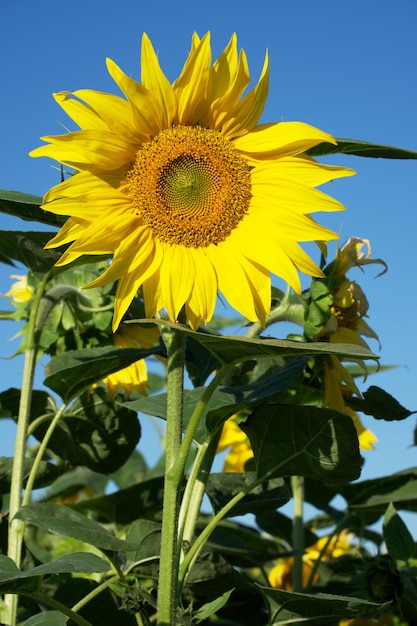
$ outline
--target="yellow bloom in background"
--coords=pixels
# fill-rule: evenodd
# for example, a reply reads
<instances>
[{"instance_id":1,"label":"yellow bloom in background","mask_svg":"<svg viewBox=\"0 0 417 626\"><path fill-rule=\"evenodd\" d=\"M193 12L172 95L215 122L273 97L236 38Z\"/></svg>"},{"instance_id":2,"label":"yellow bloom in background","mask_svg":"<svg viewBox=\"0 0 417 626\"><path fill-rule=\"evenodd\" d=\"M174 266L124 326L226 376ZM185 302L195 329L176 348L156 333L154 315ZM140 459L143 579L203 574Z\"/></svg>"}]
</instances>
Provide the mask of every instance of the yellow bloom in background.
<instances>
[{"instance_id":1,"label":"yellow bloom in background","mask_svg":"<svg viewBox=\"0 0 417 626\"><path fill-rule=\"evenodd\" d=\"M298 243L310 241L324 242L338 238L334 232L317 224L309 215L318 211L339 211L343 205L314 188L332 179L353 174L353 170L319 164L302 153L321 142L337 143L329 134L301 122L283 122L258 125L268 92L268 60L267 56L257 85L244 95L250 79L245 51L238 52L236 34L213 64L209 32L201 39L194 33L190 53L178 78L171 85L162 70L149 38L142 35L141 84L128 76L111 60L107 60L108 70L125 98L92 90L56 93L54 98L81 129L64 135L43 137L48 144L34 150L31 156L48 156L79 172L50 190L45 196L43 208L54 213L71 217L47 247L55 247L72 242L57 264L64 265L82 256L101 254L113 257L109 268L89 286L100 286L117 280L113 329L117 328L137 292L142 287L147 317L151 317L165 307L171 320L176 320L183 305L193 329L212 318L218 292L222 292L232 306L250 321L263 321L270 308L272 271L299 292L301 288L298 270L312 276L324 275Z\"/></svg>"},{"instance_id":2,"label":"yellow bloom in background","mask_svg":"<svg viewBox=\"0 0 417 626\"><path fill-rule=\"evenodd\" d=\"M110 397L113 397L120 388L124 389L128 397L134 389L143 395L147 395L147 391L149 384L146 364L144 359L140 359L127 367L111 374L102 380L108 389ZM121 326L113 336L113 344L118 347L125 348L149 348L157 342L159 337L159 332L157 328L145 328L137 326Z\"/></svg>"},{"instance_id":3,"label":"yellow bloom in background","mask_svg":"<svg viewBox=\"0 0 417 626\"><path fill-rule=\"evenodd\" d=\"M17 280L12 284L10 290L4 295L9 297L17 304L23 303L28 301L32 298L33 292L33 288L28 285L27 276L21 275L11 275L10 278Z\"/></svg>"},{"instance_id":4,"label":"yellow bloom in background","mask_svg":"<svg viewBox=\"0 0 417 626\"><path fill-rule=\"evenodd\" d=\"M234 415L224 423L220 440L218 445L217 452L221 452L230 447L230 450L226 457L223 469L224 472L244 472L246 462L254 456L250 443L246 435L239 427Z\"/></svg>"},{"instance_id":5,"label":"yellow bloom in background","mask_svg":"<svg viewBox=\"0 0 417 626\"><path fill-rule=\"evenodd\" d=\"M315 562L321 557L321 561L327 561L334 558L337 558L349 552L352 548L349 542L347 532L343 530L338 536L334 536L331 540L326 536L319 539L316 543L311 546L307 547L305 553L302 558L302 583L304 588L308 586ZM291 557L283 559L279 559L278 563L270 571L268 577L270 584L273 588L283 589L289 591L293 591L293 575L294 559ZM319 573L315 572L313 583L317 582L319 578ZM324 550L323 554L320 553Z\"/></svg>"},{"instance_id":6,"label":"yellow bloom in background","mask_svg":"<svg viewBox=\"0 0 417 626\"><path fill-rule=\"evenodd\" d=\"M330 343L343 343L357 345L369 348L363 336L378 340L378 336L365 320L369 307L369 303L362 289L356 282L349 279L346 274L351 268L371 264L380 264L384 266L383 274L388 268L383 260L371 258L371 247L368 240L355 237L350 239L341 249L329 272L333 278L333 287L331 291L333 296L333 305L330 311L331 315L322 332L327 338ZM352 376L343 364L343 360L338 357L331 356L324 364L324 396L323 405L351 416L354 422L358 435L360 448L364 450L373 450L373 444L378 441L374 434L363 426L357 413L345 404L345 399L352 395L362 396ZM359 365L364 368L364 374L368 373L363 362L358 361ZM361 250L366 248L366 253Z\"/></svg>"}]
</instances>

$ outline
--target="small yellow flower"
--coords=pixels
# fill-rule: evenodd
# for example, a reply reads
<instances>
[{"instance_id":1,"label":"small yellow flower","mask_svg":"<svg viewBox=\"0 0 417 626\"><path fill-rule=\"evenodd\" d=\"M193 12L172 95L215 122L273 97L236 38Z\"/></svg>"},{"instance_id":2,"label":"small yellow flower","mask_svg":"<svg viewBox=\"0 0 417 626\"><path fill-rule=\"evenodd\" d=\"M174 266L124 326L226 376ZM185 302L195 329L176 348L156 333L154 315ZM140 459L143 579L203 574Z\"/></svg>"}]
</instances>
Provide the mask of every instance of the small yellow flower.
<instances>
[{"instance_id":1,"label":"small yellow flower","mask_svg":"<svg viewBox=\"0 0 417 626\"><path fill-rule=\"evenodd\" d=\"M171 84L163 72L148 36L142 35L141 84L126 75L111 59L107 60L108 71L125 98L86 89L55 94L55 99L81 130L42 138L48 143L32 151L31 156L48 156L79 172L46 193L43 208L54 213L71 217L46 247L56 247L72 242L57 264L62 266L84 255L112 255L110 267L89 286L99 286L117 281L113 327L114 331L141 286L148 318L165 308L171 320L175 320L183 306L193 329L212 318L218 291L223 293L231 305L250 321L264 321L271 305L271 272L281 277L299 293L301 289L299 271L312 276L324 275L299 244L310 240L318 243L338 239L337 234L315 222L309 214L319 211L342 211L343 205L314 188L333 179L355 173L347 168L323 165L304 155L308 149L323 142L337 143L329 134L301 122L259 123L268 93L268 60L267 56L257 85L244 95L250 80L245 51L238 52L236 34L213 65L209 32L203 38L193 35L191 50L178 78Z\"/></svg>"},{"instance_id":2,"label":"small yellow flower","mask_svg":"<svg viewBox=\"0 0 417 626\"><path fill-rule=\"evenodd\" d=\"M316 561L321 557L322 562L330 559L337 558L349 552L352 548L349 542L347 532L343 531L337 536L332 537L330 541L327 536L320 538L316 543L311 546L307 547L305 553L302 558L302 581L303 587L307 587ZM294 559L290 557L283 559L279 559L278 563L271 569L268 576L270 584L272 587L289 591L293 591L293 575ZM319 573L316 572L313 579L313 585L319 578Z\"/></svg>"},{"instance_id":3,"label":"small yellow flower","mask_svg":"<svg viewBox=\"0 0 417 626\"><path fill-rule=\"evenodd\" d=\"M236 420L236 416L233 416L224 423L220 440L218 445L217 452L221 452L229 447L231 448L226 457L223 469L224 472L244 472L246 462L253 457L253 451L245 433L240 429Z\"/></svg>"},{"instance_id":4,"label":"small yellow flower","mask_svg":"<svg viewBox=\"0 0 417 626\"><path fill-rule=\"evenodd\" d=\"M27 280L27 276L19 275L12 275L9 277L17 280L13 283L9 291L5 295L9 297L17 304L23 303L28 301L32 298L33 292L33 288L29 286Z\"/></svg>"}]
</instances>

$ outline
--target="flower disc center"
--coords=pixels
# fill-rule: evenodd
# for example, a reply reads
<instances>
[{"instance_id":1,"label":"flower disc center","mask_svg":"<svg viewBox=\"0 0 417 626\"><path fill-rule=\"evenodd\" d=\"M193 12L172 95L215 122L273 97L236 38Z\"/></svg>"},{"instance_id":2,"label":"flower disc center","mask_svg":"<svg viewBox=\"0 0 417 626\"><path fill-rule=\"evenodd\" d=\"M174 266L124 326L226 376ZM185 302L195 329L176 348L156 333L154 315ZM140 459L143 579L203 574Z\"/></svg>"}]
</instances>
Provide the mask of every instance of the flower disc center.
<instances>
[{"instance_id":1,"label":"flower disc center","mask_svg":"<svg viewBox=\"0 0 417 626\"><path fill-rule=\"evenodd\" d=\"M150 141L142 145L128 174L128 185L127 192L133 203L138 216L151 227L154 234L163 242L197 248L219 243L227 238L248 211L251 198L251 187L250 168L233 143L225 139L219 132L194 126L175 126L161 132Z\"/></svg>"}]
</instances>

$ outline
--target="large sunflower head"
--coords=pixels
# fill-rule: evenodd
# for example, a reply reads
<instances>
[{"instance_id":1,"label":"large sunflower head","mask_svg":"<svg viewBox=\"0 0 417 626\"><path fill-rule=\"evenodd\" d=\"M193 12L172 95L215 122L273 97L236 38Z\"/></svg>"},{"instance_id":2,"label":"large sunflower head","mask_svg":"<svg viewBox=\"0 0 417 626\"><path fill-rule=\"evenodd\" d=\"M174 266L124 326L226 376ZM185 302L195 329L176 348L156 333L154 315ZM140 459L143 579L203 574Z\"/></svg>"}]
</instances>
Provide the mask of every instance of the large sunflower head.
<instances>
[{"instance_id":1,"label":"large sunflower head","mask_svg":"<svg viewBox=\"0 0 417 626\"><path fill-rule=\"evenodd\" d=\"M270 308L271 272L286 280L296 291L301 291L298 271L321 277L321 271L300 246L300 242L312 241L323 242L337 238L335 233L317 224L309 214L318 211L341 211L342 205L314 188L330 180L353 173L349 169L322 165L304 155L305 151L322 142L336 142L329 134L301 122L283 122L259 125L268 90L268 60L267 56L257 85L246 93L250 80L245 51L238 52L235 34L213 64L209 32L201 39L194 33L190 52L178 78L171 84L163 72L149 38L142 36L141 83L127 76L111 59L106 66L124 97L88 90L56 93L55 99L81 130L42 138L48 143L32 151L32 156L49 156L78 172L46 193L43 208L70 217L60 231L48 244L49 248L71 243L57 264L67 264L83 255L109 255L113 259L107 270L91 285L98 286L118 280L113 326L115 330L141 286L148 318L163 308L174 321L183 307L193 328L212 317L218 292L222 292L232 306L251 321L263 321Z\"/></svg>"}]
</instances>

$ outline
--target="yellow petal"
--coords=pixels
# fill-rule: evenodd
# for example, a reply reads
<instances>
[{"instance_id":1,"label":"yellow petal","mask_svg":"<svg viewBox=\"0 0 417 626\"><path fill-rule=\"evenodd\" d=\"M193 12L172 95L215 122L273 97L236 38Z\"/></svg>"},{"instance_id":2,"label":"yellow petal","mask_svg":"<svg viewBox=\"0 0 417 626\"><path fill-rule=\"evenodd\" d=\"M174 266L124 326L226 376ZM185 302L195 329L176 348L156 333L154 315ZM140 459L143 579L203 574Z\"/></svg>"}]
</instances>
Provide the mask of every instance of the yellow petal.
<instances>
[{"instance_id":1,"label":"yellow petal","mask_svg":"<svg viewBox=\"0 0 417 626\"><path fill-rule=\"evenodd\" d=\"M163 119L162 107L158 101L150 91L133 79L127 76L115 62L110 59L106 60L108 71L113 79L127 98L131 106L132 114L139 137L143 140L156 135L162 128L162 117Z\"/></svg>"},{"instance_id":2,"label":"yellow petal","mask_svg":"<svg viewBox=\"0 0 417 626\"><path fill-rule=\"evenodd\" d=\"M216 246L212 245L207 248L207 254L212 262L217 275L219 290L224 295L231 305L250 321L258 321L258 317L256 313L251 288L248 282L247 277L239 261L240 254L237 247L234 255L229 246L224 246L224 242Z\"/></svg>"},{"instance_id":3,"label":"yellow petal","mask_svg":"<svg viewBox=\"0 0 417 626\"><path fill-rule=\"evenodd\" d=\"M65 92L54 93L52 94L55 100L72 120L82 129L90 129L109 130L109 128L103 119L89 106L74 99L71 92L63 91Z\"/></svg>"},{"instance_id":4,"label":"yellow petal","mask_svg":"<svg viewBox=\"0 0 417 626\"><path fill-rule=\"evenodd\" d=\"M225 136L232 138L236 138L251 132L261 117L265 104L268 93L269 70L268 67L268 54L266 53L264 64L259 81L255 88L251 91L241 100L236 105L224 119L223 124L222 131Z\"/></svg>"},{"instance_id":5,"label":"yellow petal","mask_svg":"<svg viewBox=\"0 0 417 626\"><path fill-rule=\"evenodd\" d=\"M141 137L135 131L131 108L128 102L118 96L93 90L88 90L84 89L73 92L74 96L87 103L105 123L107 128L118 134L122 135L126 140L135 145L140 143Z\"/></svg>"},{"instance_id":6,"label":"yellow petal","mask_svg":"<svg viewBox=\"0 0 417 626\"><path fill-rule=\"evenodd\" d=\"M197 124L204 106L204 102L207 92L211 61L210 32L206 34L196 47L192 49L185 63L182 72L172 85L178 102L178 118L179 124L186 125L192 125Z\"/></svg>"},{"instance_id":7,"label":"yellow petal","mask_svg":"<svg viewBox=\"0 0 417 626\"><path fill-rule=\"evenodd\" d=\"M211 319L215 309L218 286L217 283L217 277L212 264L206 255L205 251L200 249L189 249L193 257L196 269L195 276L195 282L187 303L191 310L194 314L195 318L194 322L197 323L197 318L204 320L207 324Z\"/></svg>"},{"instance_id":8,"label":"yellow petal","mask_svg":"<svg viewBox=\"0 0 417 626\"><path fill-rule=\"evenodd\" d=\"M276 163L276 169L275 176L299 182L300 184L311 187L316 187L338 178L354 175L356 172L349 168L336 166L324 165L305 155L280 158Z\"/></svg>"},{"instance_id":9,"label":"yellow petal","mask_svg":"<svg viewBox=\"0 0 417 626\"><path fill-rule=\"evenodd\" d=\"M164 294L165 304L169 316L172 321L177 321L180 312L185 303L188 299L195 281L196 269L192 254L190 254L188 249L179 245L173 245L171 246L164 246L164 262L161 267L161 288Z\"/></svg>"},{"instance_id":10,"label":"yellow petal","mask_svg":"<svg viewBox=\"0 0 417 626\"><path fill-rule=\"evenodd\" d=\"M135 148L120 136L109 131L99 130L82 130L59 136L46 136L41 139L50 142L49 145L41 146L30 152L30 156L48 156L64 164L79 170L96 171L103 170L108 171L120 168L134 159L135 153Z\"/></svg>"},{"instance_id":11,"label":"yellow petal","mask_svg":"<svg viewBox=\"0 0 417 626\"><path fill-rule=\"evenodd\" d=\"M177 113L177 104L173 88L170 82L160 68L159 62L149 37L144 33L142 37L141 62L141 82L155 97L159 102L161 106L163 114L162 119L162 128L169 128L176 119Z\"/></svg>"},{"instance_id":12,"label":"yellow petal","mask_svg":"<svg viewBox=\"0 0 417 626\"><path fill-rule=\"evenodd\" d=\"M280 122L273 124L267 124L259 125L250 132L236 139L235 144L238 150L247 155L255 159L270 159L274 157L286 157L299 154L320 143L324 142L337 143L332 136L310 125L300 122Z\"/></svg>"}]
</instances>

